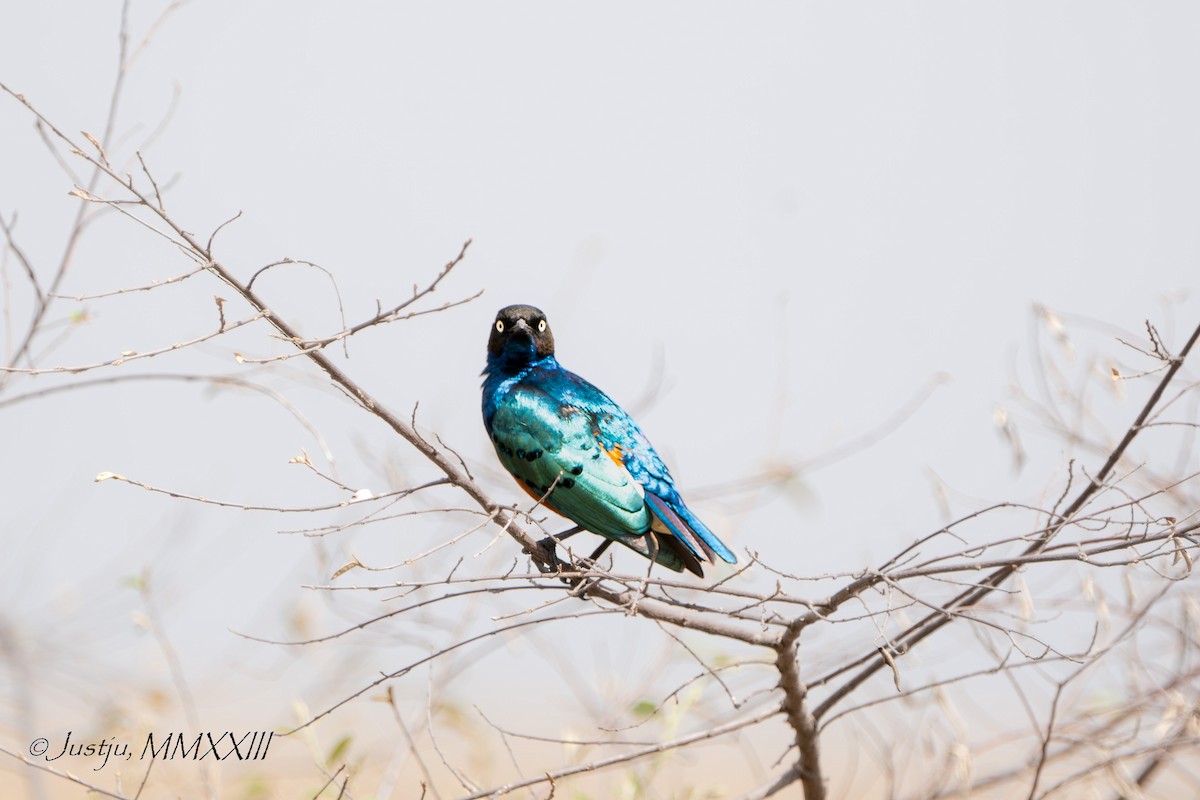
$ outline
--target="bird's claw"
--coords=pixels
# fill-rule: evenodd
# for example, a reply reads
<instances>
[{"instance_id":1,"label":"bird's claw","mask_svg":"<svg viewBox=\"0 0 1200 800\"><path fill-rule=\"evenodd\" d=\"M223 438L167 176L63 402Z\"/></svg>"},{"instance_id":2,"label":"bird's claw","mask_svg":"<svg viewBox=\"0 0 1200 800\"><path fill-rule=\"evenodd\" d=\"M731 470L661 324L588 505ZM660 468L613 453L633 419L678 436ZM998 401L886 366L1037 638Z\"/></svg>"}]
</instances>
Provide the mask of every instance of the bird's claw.
<instances>
[{"instance_id":1,"label":"bird's claw","mask_svg":"<svg viewBox=\"0 0 1200 800\"><path fill-rule=\"evenodd\" d=\"M582 598L586 593L598 580L591 580L583 574L596 567L596 558L602 549L589 558L574 558L569 562L562 562L557 555L557 546L565 536L550 535L538 541L537 546L550 557L550 566L534 558L535 565L544 574L568 571L576 574L570 575L560 575L560 580L566 585L572 587L572 593ZM567 531L568 536L582 528Z\"/></svg>"}]
</instances>

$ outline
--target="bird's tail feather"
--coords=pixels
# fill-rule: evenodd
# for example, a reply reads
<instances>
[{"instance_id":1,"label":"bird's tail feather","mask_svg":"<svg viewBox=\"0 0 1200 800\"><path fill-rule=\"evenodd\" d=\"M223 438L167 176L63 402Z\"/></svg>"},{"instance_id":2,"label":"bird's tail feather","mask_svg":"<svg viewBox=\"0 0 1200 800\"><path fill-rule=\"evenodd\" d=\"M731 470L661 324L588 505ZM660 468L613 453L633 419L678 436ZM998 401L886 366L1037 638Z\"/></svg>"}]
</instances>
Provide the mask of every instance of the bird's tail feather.
<instances>
[{"instance_id":1,"label":"bird's tail feather","mask_svg":"<svg viewBox=\"0 0 1200 800\"><path fill-rule=\"evenodd\" d=\"M736 563L736 556L682 503L670 503L655 495L648 492L646 498L650 505L656 521L661 522L664 528L663 533L669 533L682 542L697 557L715 564L717 556L728 563Z\"/></svg>"},{"instance_id":2,"label":"bird's tail feather","mask_svg":"<svg viewBox=\"0 0 1200 800\"><path fill-rule=\"evenodd\" d=\"M644 535L612 537L616 541L628 547L643 556L676 572L681 572L685 569L700 577L704 577L700 559L690 551L688 547L671 535L660 535L651 531Z\"/></svg>"}]
</instances>

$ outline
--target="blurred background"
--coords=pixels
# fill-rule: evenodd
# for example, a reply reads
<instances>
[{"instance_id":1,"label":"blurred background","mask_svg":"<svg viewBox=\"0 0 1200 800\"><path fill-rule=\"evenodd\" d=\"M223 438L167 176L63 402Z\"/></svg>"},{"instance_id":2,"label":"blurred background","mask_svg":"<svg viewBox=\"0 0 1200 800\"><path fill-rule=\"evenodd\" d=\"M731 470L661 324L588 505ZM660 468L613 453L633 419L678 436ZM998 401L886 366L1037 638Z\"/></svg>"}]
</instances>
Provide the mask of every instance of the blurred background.
<instances>
[{"instance_id":1,"label":"blurred background","mask_svg":"<svg viewBox=\"0 0 1200 800\"><path fill-rule=\"evenodd\" d=\"M463 306L362 332L336 354L356 381L427 434L437 433L500 502L526 502L495 460L479 419L479 374L495 309L517 301L542 307L555 331L560 359L635 413L698 514L734 548L790 573L817 576L875 565L954 516L1001 501L1053 502L1069 456L1026 407L1043 349L1063 359L1075 383L1136 361L1115 337L1143 339L1148 318L1176 348L1200 315L1195 292L1200 188L1198 7L1188 3L924 4L715 4L263 3L131 1L127 9L127 68L106 150L121 171L137 172L140 149L174 220L204 241L225 219L214 253L242 279L284 257L316 263L272 268L254 288L305 335L330 335L426 287L470 238L468 254L421 308L483 294ZM486 598L314 646L268 644L330 634L388 610L386 592L326 592L308 587L386 585L394 574L330 576L353 558L372 568L397 565L479 524L470 512L418 515L311 537L300 531L358 519L354 508L310 513L244 511L93 480L105 470L183 495L263 508L307 508L344 501L343 492L291 459L301 454L351 488L380 493L437 478L432 466L299 359L254 363L290 352L260 323L181 351L78 374L9 374L0 393L0 744L22 754L34 737L143 740L148 730L285 730L463 632L529 606L524 598ZM436 716L456 759L485 776L509 757L482 743L483 716L563 739L662 699L689 670L646 623L620 618L564 622L488 642L395 683L396 705L414 726ZM230 322L251 313L207 273L150 291L85 298L177 277L195 266L169 243L111 209L86 225L30 354L38 368L96 364L212 334L221 295ZM74 1L9 7L0 30L0 80L69 136L102 135L117 73L122 4ZM205 780L231 797L313 795L326 779L313 764L356 763L373 776L357 797L415 797L415 762L379 688L287 741L258 765L160 766L163 786ZM69 176L16 99L0 96L0 215L44 283L56 273L81 202ZM766 737L663 766L662 796L719 796L765 779L780 748ZM521 554L487 525L402 571L404 579L502 571ZM35 299L11 246L1 263L6 365L30 324ZM78 790L3 756L0 784L5 796L78 796ZM1095 412L1117 428L1140 408L1114 384ZM424 494L406 510L466 508L461 494ZM831 747L827 757L851 770L857 755ZM294 793L279 782L297 764Z\"/></svg>"}]
</instances>

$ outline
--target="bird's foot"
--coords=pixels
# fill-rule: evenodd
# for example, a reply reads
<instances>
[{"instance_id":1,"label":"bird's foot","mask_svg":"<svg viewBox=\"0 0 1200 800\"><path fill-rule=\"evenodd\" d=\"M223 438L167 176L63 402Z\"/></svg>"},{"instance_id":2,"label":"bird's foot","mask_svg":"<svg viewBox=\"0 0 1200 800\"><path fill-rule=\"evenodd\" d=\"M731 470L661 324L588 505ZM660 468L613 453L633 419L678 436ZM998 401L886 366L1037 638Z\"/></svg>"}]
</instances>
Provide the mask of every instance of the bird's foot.
<instances>
[{"instance_id":1,"label":"bird's foot","mask_svg":"<svg viewBox=\"0 0 1200 800\"><path fill-rule=\"evenodd\" d=\"M565 584L572 587L572 593L581 597L585 596L587 590L599 580L590 578L586 574L596 567L599 558L613 542L607 538L590 556L573 559L569 562L562 562L557 555L557 545L563 540L583 530L581 525L559 534L547 536L537 542L538 548L549 557L547 564L538 559L533 560L540 572L547 574L568 572L573 574L560 574L560 580Z\"/></svg>"},{"instance_id":2,"label":"bird's foot","mask_svg":"<svg viewBox=\"0 0 1200 800\"><path fill-rule=\"evenodd\" d=\"M552 535L536 542L536 549L540 552L532 552L528 547L522 551L526 554L534 556L532 560L534 565L539 572L545 574L552 574L561 572L567 565L558 558L556 547L557 542Z\"/></svg>"},{"instance_id":3,"label":"bird's foot","mask_svg":"<svg viewBox=\"0 0 1200 800\"><path fill-rule=\"evenodd\" d=\"M605 539L590 556L583 558L578 558L572 566L580 573L587 573L598 567L598 561L600 557L612 543L612 539ZM564 576L563 581L574 587L581 597L586 593L587 589L599 582L601 578L590 579L584 574L568 578Z\"/></svg>"},{"instance_id":4,"label":"bird's foot","mask_svg":"<svg viewBox=\"0 0 1200 800\"><path fill-rule=\"evenodd\" d=\"M564 582L571 586L570 594L581 599L586 599L589 591L601 582L603 578L590 578L582 576L578 576L570 579L564 578Z\"/></svg>"}]
</instances>

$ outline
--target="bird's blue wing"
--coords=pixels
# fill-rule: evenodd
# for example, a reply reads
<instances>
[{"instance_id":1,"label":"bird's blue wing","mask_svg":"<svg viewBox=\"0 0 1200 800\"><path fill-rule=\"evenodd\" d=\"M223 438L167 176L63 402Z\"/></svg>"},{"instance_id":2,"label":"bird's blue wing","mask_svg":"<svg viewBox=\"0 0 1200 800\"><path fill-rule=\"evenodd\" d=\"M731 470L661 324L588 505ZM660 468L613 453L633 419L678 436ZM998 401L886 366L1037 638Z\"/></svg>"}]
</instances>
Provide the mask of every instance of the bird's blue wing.
<instances>
[{"instance_id":1,"label":"bird's blue wing","mask_svg":"<svg viewBox=\"0 0 1200 800\"><path fill-rule=\"evenodd\" d=\"M619 453L622 464L647 493L646 501L654 516L652 528L660 533L669 533L682 542L698 559L714 561L714 554L728 563L736 563L736 557L729 548L688 509L676 489L668 469L634 420L602 391L573 373L563 372L569 388L565 393L567 401L586 410L595 422L597 436L603 449L611 453Z\"/></svg>"},{"instance_id":2,"label":"bird's blue wing","mask_svg":"<svg viewBox=\"0 0 1200 800\"><path fill-rule=\"evenodd\" d=\"M644 534L650 528L650 516L645 504L643 488L624 467L603 450L595 434L593 421L585 410L561 406L541 390L517 386L500 402L491 420L491 436L501 462L535 497L545 496L548 505L592 532L618 539Z\"/></svg>"},{"instance_id":3,"label":"bird's blue wing","mask_svg":"<svg viewBox=\"0 0 1200 800\"><path fill-rule=\"evenodd\" d=\"M520 386L503 397L487 424L500 461L533 498L593 532L614 540L675 571L698 570L698 563L654 535L646 536L654 519L645 501L645 490L612 453L605 451L596 436L595 421L584 409L561 405L540 390Z\"/></svg>"}]
</instances>

